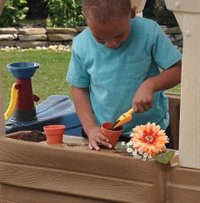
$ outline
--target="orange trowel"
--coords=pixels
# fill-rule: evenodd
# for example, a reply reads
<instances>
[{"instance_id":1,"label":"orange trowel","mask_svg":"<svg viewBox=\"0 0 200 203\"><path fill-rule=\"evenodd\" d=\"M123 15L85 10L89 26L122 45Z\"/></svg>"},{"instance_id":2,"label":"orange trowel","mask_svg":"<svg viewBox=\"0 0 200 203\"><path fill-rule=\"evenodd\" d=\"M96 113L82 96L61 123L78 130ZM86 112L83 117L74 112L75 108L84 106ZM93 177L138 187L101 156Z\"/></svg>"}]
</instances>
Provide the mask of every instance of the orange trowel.
<instances>
[{"instance_id":1,"label":"orange trowel","mask_svg":"<svg viewBox=\"0 0 200 203\"><path fill-rule=\"evenodd\" d=\"M112 128L114 129L120 126L121 126L126 123L132 120L132 115L134 111L131 107L131 109L125 113L122 114L117 120L114 124Z\"/></svg>"}]
</instances>

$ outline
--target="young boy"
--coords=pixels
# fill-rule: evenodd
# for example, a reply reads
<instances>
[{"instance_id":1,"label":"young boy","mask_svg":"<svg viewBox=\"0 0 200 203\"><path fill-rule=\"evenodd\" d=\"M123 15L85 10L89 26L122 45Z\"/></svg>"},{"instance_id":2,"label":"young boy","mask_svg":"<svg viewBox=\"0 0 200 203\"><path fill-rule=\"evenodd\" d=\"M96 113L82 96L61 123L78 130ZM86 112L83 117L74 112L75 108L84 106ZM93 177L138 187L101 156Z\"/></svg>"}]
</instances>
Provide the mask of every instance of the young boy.
<instances>
[{"instance_id":1,"label":"young boy","mask_svg":"<svg viewBox=\"0 0 200 203\"><path fill-rule=\"evenodd\" d=\"M72 86L72 92L74 103L85 133L89 140L89 148L99 150L99 144L111 149L108 139L101 134L100 130L100 126L103 122L110 121L116 121L118 117L132 107L134 110L133 119L129 123L125 124L123 134L124 138L128 138L133 128L137 125L145 124L154 122L167 132L171 142L168 147L172 147L172 139L171 135L168 108L168 100L165 96L163 90L168 89L180 83L181 77L181 54L174 46L169 39L156 22L136 16L136 7L131 8L131 4L130 0L83 0L83 13L86 19L89 28L86 29L73 40L72 54L69 68L67 76L67 80ZM160 74L160 68L164 70Z\"/></svg>"}]
</instances>

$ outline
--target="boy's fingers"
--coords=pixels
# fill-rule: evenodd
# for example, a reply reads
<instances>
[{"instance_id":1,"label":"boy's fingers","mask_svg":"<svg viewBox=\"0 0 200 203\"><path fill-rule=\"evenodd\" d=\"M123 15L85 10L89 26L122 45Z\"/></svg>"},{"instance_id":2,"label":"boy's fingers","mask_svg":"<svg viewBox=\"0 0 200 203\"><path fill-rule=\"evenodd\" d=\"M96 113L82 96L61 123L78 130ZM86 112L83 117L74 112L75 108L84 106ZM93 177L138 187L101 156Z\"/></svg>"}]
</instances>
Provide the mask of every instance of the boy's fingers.
<instances>
[{"instance_id":1,"label":"boy's fingers","mask_svg":"<svg viewBox=\"0 0 200 203\"><path fill-rule=\"evenodd\" d=\"M109 143L102 140L98 138L97 142L107 148L112 148L112 145Z\"/></svg>"},{"instance_id":2,"label":"boy's fingers","mask_svg":"<svg viewBox=\"0 0 200 203\"><path fill-rule=\"evenodd\" d=\"M150 107L146 104L144 104L143 107L144 111L147 111L149 108Z\"/></svg>"},{"instance_id":3,"label":"boy's fingers","mask_svg":"<svg viewBox=\"0 0 200 203\"><path fill-rule=\"evenodd\" d=\"M98 151L100 148L95 140L92 140L90 143L91 147L88 148L92 149L93 149L93 148Z\"/></svg>"},{"instance_id":4,"label":"boy's fingers","mask_svg":"<svg viewBox=\"0 0 200 203\"><path fill-rule=\"evenodd\" d=\"M112 146L110 143L106 142L103 141L98 138L96 141L94 140L90 142L89 142L88 146L90 150L94 149L98 151L99 149L100 151L100 148L98 144L102 145L107 148L110 148L111 150Z\"/></svg>"},{"instance_id":5,"label":"boy's fingers","mask_svg":"<svg viewBox=\"0 0 200 203\"><path fill-rule=\"evenodd\" d=\"M102 145L107 148L112 148L112 146L109 142L109 139L105 137L102 133L98 133L96 136L89 140L88 148L91 150L93 149L98 150L100 149L99 145Z\"/></svg>"},{"instance_id":6,"label":"boy's fingers","mask_svg":"<svg viewBox=\"0 0 200 203\"><path fill-rule=\"evenodd\" d=\"M101 144L106 147L111 149L112 147L113 146L109 143L105 142L102 141Z\"/></svg>"},{"instance_id":7,"label":"boy's fingers","mask_svg":"<svg viewBox=\"0 0 200 203\"><path fill-rule=\"evenodd\" d=\"M109 139L105 137L102 133L98 133L97 136L97 138L108 143L109 141Z\"/></svg>"},{"instance_id":8,"label":"boy's fingers","mask_svg":"<svg viewBox=\"0 0 200 203\"><path fill-rule=\"evenodd\" d=\"M107 148L112 148L112 146L109 142L109 140L102 135L105 139L107 141L101 140L98 136L96 140L97 142L98 143L102 145Z\"/></svg>"},{"instance_id":9,"label":"boy's fingers","mask_svg":"<svg viewBox=\"0 0 200 203\"><path fill-rule=\"evenodd\" d=\"M88 145L88 147L91 151L93 148L93 147L90 142Z\"/></svg>"},{"instance_id":10,"label":"boy's fingers","mask_svg":"<svg viewBox=\"0 0 200 203\"><path fill-rule=\"evenodd\" d=\"M138 113L139 111L138 106L135 104L133 104L133 108L135 113Z\"/></svg>"},{"instance_id":11,"label":"boy's fingers","mask_svg":"<svg viewBox=\"0 0 200 203\"><path fill-rule=\"evenodd\" d=\"M138 105L139 112L142 113L145 111L143 105Z\"/></svg>"}]
</instances>

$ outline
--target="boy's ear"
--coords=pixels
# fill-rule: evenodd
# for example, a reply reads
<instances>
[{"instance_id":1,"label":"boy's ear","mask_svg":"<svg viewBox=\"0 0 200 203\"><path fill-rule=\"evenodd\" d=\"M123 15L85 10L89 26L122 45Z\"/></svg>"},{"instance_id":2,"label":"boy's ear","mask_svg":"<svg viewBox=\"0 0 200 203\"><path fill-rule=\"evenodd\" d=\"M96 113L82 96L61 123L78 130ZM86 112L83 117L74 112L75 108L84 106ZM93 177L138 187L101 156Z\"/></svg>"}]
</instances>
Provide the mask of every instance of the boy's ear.
<instances>
[{"instance_id":1,"label":"boy's ear","mask_svg":"<svg viewBox=\"0 0 200 203\"><path fill-rule=\"evenodd\" d=\"M136 14L136 11L137 7L135 6L134 5L131 9L131 19L135 18Z\"/></svg>"},{"instance_id":2,"label":"boy's ear","mask_svg":"<svg viewBox=\"0 0 200 203\"><path fill-rule=\"evenodd\" d=\"M81 13L84 15L84 11L82 9Z\"/></svg>"}]
</instances>

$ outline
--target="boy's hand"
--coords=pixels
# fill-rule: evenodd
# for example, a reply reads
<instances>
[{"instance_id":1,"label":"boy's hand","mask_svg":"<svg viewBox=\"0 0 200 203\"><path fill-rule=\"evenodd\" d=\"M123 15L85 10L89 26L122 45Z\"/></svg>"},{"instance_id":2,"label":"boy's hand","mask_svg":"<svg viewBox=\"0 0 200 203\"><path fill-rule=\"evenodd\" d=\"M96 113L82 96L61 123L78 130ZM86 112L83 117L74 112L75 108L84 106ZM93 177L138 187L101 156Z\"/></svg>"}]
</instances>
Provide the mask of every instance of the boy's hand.
<instances>
[{"instance_id":1,"label":"boy's hand","mask_svg":"<svg viewBox=\"0 0 200 203\"><path fill-rule=\"evenodd\" d=\"M96 126L91 128L89 129L91 130L87 131L88 141L89 141L88 145L89 149L93 149L98 150L100 149L99 145L102 145L107 148L112 148L112 146L109 142L108 138L105 137L101 132L100 127Z\"/></svg>"},{"instance_id":2,"label":"boy's hand","mask_svg":"<svg viewBox=\"0 0 200 203\"><path fill-rule=\"evenodd\" d=\"M133 106L134 112L139 113L143 113L141 112L148 111L151 107L152 109L153 103L153 96L154 92L153 89L153 85L149 82L151 81L145 80L147 81L143 82L137 91L133 99Z\"/></svg>"},{"instance_id":3,"label":"boy's hand","mask_svg":"<svg viewBox=\"0 0 200 203\"><path fill-rule=\"evenodd\" d=\"M143 112L149 110L153 105L153 96L154 92L155 92L172 88L173 87L180 83L181 79L181 73L182 61L180 60L169 68L167 70L163 70L160 74L151 78L149 78L142 83L138 89L133 99L133 103L132 103L134 111L135 112Z\"/></svg>"}]
</instances>

